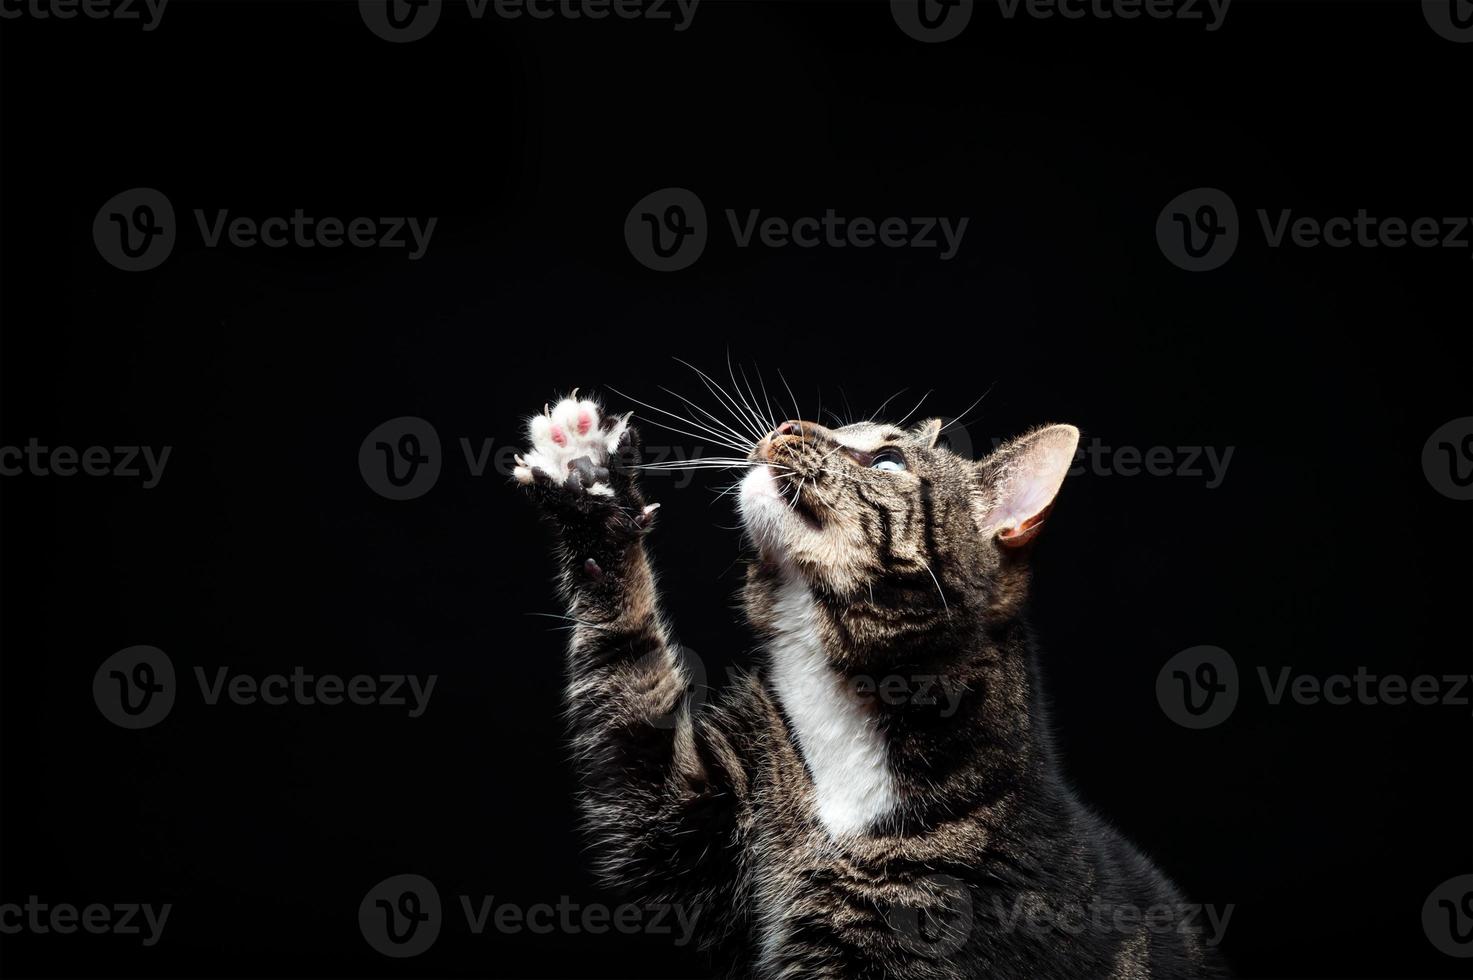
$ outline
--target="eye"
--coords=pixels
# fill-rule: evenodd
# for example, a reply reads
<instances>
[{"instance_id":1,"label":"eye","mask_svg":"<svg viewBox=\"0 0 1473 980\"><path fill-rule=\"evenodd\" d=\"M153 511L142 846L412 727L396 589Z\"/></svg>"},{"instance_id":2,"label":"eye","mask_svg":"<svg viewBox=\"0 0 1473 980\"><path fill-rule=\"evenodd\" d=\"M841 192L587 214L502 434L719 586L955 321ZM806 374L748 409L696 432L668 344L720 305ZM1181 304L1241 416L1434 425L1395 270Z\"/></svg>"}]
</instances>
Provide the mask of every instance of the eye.
<instances>
[{"instance_id":1,"label":"eye","mask_svg":"<svg viewBox=\"0 0 1473 980\"><path fill-rule=\"evenodd\" d=\"M892 450L882 450L874 456L870 464L871 469L889 472L897 472L904 471L906 467L904 460L899 452Z\"/></svg>"}]
</instances>

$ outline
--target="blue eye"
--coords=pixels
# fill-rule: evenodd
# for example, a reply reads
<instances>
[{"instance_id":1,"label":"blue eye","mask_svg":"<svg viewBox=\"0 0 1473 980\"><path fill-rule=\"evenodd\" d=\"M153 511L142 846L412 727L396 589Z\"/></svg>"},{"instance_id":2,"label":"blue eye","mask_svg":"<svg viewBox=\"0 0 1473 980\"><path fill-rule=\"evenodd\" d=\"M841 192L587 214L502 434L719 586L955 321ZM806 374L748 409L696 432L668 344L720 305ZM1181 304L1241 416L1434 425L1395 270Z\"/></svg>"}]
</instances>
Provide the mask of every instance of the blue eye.
<instances>
[{"instance_id":1,"label":"blue eye","mask_svg":"<svg viewBox=\"0 0 1473 980\"><path fill-rule=\"evenodd\" d=\"M904 461L899 453L891 450L879 452L871 461L870 468L887 472L899 472L906 469Z\"/></svg>"}]
</instances>

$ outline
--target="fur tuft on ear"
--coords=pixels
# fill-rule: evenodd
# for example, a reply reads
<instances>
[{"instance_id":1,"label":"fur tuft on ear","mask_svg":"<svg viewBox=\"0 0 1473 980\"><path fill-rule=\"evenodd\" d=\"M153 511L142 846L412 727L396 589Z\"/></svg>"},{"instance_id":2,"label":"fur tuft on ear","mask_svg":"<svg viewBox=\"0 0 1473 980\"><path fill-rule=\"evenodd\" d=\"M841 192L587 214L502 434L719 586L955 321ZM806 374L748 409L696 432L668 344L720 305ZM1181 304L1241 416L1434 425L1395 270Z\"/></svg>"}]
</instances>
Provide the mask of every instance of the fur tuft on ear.
<instances>
[{"instance_id":1,"label":"fur tuft on ear","mask_svg":"<svg viewBox=\"0 0 1473 980\"><path fill-rule=\"evenodd\" d=\"M1042 427L1002 446L976 465L988 499L985 510L979 521L985 533L995 536L1000 545L1018 548L1036 535L1073 463L1080 436L1079 430L1073 426L1060 424Z\"/></svg>"},{"instance_id":2,"label":"fur tuft on ear","mask_svg":"<svg viewBox=\"0 0 1473 980\"><path fill-rule=\"evenodd\" d=\"M920 441L929 447L935 446L943 427L943 421L939 418L929 418L919 422L910 429L911 433Z\"/></svg>"}]
</instances>

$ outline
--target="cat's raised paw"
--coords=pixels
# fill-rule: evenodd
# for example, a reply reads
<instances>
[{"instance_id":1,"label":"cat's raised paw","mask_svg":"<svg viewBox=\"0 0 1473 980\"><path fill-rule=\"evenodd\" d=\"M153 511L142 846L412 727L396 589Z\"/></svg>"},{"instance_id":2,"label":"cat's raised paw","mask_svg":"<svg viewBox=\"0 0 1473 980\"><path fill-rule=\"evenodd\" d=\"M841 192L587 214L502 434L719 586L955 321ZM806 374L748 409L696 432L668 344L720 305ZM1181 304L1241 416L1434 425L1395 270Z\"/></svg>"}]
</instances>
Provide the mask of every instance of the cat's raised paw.
<instances>
[{"instance_id":1,"label":"cat's raised paw","mask_svg":"<svg viewBox=\"0 0 1473 980\"><path fill-rule=\"evenodd\" d=\"M514 478L521 484L544 483L595 496L613 497L614 493L609 474L609 457L617 451L628 427L628 416L610 416L592 399L579 399L576 388L572 394L528 421L529 450L515 458Z\"/></svg>"}]
</instances>

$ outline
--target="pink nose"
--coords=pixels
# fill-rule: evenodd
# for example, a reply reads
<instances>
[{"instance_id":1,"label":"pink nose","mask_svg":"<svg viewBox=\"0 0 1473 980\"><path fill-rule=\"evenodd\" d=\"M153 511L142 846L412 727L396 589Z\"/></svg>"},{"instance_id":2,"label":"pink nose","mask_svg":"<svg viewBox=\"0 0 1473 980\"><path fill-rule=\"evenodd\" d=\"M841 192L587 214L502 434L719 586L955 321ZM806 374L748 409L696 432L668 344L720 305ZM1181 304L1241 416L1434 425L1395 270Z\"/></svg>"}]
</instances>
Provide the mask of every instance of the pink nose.
<instances>
[{"instance_id":1,"label":"pink nose","mask_svg":"<svg viewBox=\"0 0 1473 980\"><path fill-rule=\"evenodd\" d=\"M774 436L793 435L801 437L803 434L803 423L796 421L785 421L774 431Z\"/></svg>"}]
</instances>

